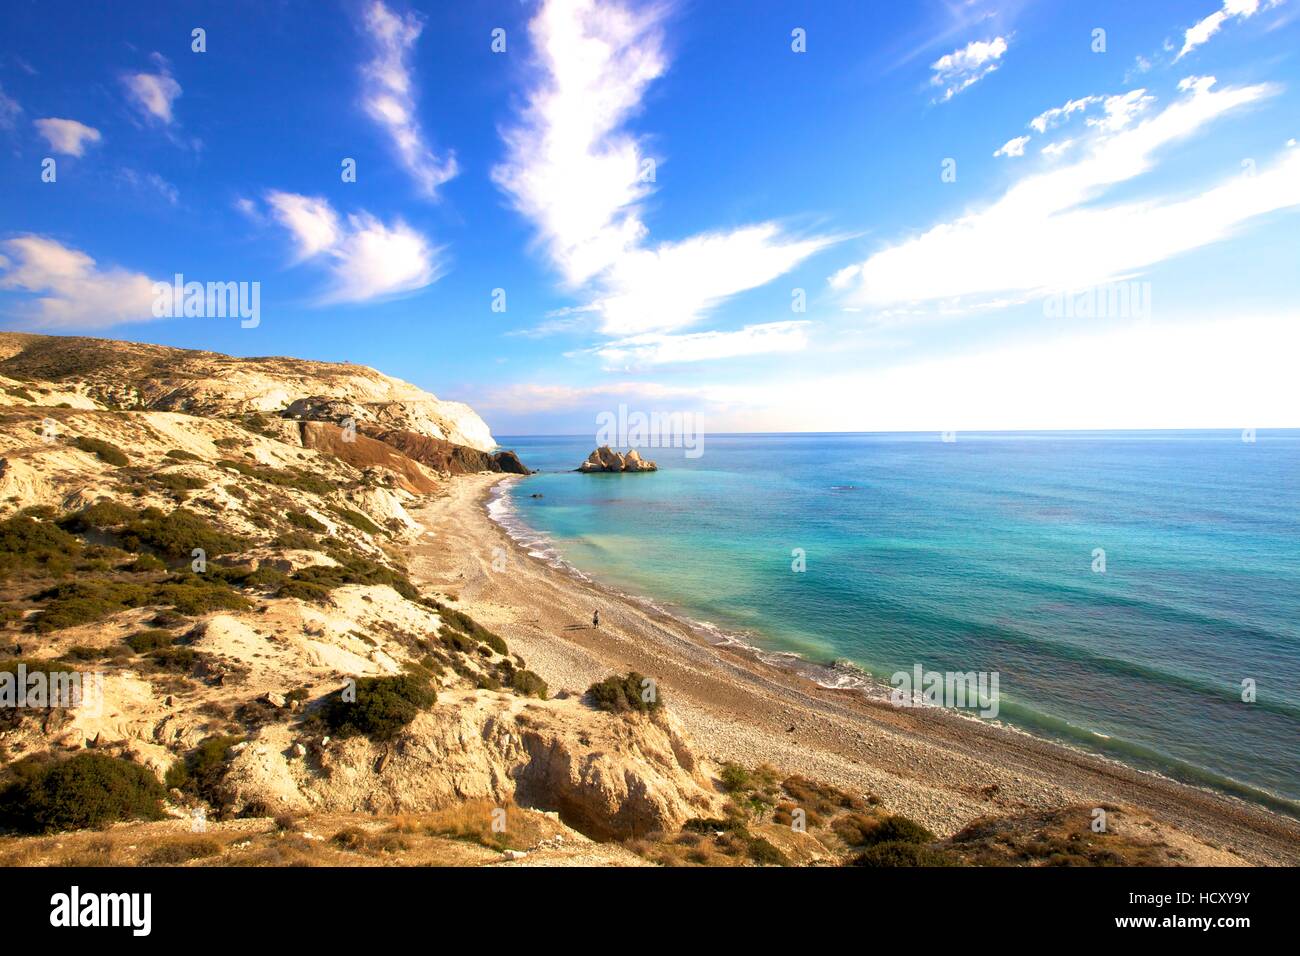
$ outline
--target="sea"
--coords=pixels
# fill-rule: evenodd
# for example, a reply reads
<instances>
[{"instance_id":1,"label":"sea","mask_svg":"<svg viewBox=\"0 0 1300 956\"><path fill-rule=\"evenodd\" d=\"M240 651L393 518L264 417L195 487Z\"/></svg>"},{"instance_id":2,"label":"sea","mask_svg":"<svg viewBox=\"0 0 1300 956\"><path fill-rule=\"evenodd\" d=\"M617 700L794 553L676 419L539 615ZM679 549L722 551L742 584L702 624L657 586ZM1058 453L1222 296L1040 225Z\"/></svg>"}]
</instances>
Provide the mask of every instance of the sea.
<instances>
[{"instance_id":1,"label":"sea","mask_svg":"<svg viewBox=\"0 0 1300 956\"><path fill-rule=\"evenodd\" d=\"M762 434L706 435L699 449L640 448L661 470L643 474L581 474L574 471L593 448L592 436L500 437L538 474L501 486L490 512L533 556L693 621L718 643L743 643L773 662L799 667L824 684L882 696L903 687L899 673L996 674L996 716L967 707L963 713L1300 816L1300 430L1246 431L1187 431Z\"/></svg>"}]
</instances>

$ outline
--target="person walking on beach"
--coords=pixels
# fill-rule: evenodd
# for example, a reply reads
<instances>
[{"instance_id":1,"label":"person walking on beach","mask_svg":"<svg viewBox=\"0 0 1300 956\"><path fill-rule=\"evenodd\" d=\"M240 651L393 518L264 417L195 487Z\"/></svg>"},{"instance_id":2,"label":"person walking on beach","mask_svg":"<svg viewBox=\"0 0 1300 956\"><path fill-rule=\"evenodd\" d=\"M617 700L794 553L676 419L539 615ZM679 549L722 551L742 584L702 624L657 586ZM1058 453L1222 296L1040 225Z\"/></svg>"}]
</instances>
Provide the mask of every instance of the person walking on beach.
<instances>
[{"instance_id":1,"label":"person walking on beach","mask_svg":"<svg viewBox=\"0 0 1300 956\"><path fill-rule=\"evenodd\" d=\"M599 610L596 610L593 614L592 623L594 628L599 628Z\"/></svg>"}]
</instances>

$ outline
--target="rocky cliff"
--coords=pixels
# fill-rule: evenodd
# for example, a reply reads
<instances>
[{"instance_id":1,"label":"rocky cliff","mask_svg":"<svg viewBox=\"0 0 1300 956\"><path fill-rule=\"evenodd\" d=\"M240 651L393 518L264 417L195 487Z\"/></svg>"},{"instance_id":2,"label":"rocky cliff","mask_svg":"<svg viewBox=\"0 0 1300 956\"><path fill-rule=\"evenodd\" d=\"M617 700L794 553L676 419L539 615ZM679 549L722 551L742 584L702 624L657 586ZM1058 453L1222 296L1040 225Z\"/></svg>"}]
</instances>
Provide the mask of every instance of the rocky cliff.
<instances>
[{"instance_id":1,"label":"rocky cliff","mask_svg":"<svg viewBox=\"0 0 1300 956\"><path fill-rule=\"evenodd\" d=\"M39 382L74 407L105 407L136 410L180 412L207 417L234 417L257 413L339 423L345 420L382 429L402 429L486 452L496 447L486 423L463 403L443 401L417 387L364 366L275 357L237 358L217 353L93 338L0 333L0 374L24 382Z\"/></svg>"}]
</instances>

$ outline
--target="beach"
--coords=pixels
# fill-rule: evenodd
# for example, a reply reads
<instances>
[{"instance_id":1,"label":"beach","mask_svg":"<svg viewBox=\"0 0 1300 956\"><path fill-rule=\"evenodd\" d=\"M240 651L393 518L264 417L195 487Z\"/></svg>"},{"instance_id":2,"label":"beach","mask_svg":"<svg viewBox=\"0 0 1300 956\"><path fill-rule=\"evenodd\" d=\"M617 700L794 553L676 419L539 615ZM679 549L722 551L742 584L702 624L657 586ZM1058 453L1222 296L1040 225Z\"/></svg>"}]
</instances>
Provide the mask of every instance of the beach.
<instances>
[{"instance_id":1,"label":"beach","mask_svg":"<svg viewBox=\"0 0 1300 956\"><path fill-rule=\"evenodd\" d=\"M801 773L857 792L876 794L890 810L914 818L944 837L983 816L1047 810L1069 804L1128 807L1200 841L1191 861L1204 864L1300 864L1300 822L1233 798L1192 787L1019 732L932 708L898 708L857 691L822 687L791 669L766 663L747 647L714 645L707 632L681 619L528 555L488 514L487 504L497 482L517 479L493 473L450 479L444 493L426 498L413 514L426 530L409 552L411 578L421 586L456 598L457 606L503 636L552 689L579 692L611 673L634 670L656 679L663 700L687 727L700 754L716 762L769 763L785 773ZM592 627L592 612L600 609L600 627Z\"/></svg>"}]
</instances>

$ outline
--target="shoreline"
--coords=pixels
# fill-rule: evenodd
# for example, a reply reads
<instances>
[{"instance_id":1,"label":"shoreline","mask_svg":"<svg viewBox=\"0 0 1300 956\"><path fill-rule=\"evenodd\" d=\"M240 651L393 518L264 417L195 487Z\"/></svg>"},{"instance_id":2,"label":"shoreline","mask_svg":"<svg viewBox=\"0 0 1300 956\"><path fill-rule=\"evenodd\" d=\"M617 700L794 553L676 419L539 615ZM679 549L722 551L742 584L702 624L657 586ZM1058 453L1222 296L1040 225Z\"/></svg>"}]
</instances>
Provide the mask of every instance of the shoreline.
<instances>
[{"instance_id":1,"label":"shoreline","mask_svg":"<svg viewBox=\"0 0 1300 956\"><path fill-rule=\"evenodd\" d=\"M741 642L712 642L701 625L640 597L625 594L535 556L487 512L494 488L512 476L481 474L453 478L443 495L427 499L412 511L426 533L410 550L412 579L457 597L459 607L502 635L552 687L578 692L614 671L637 670L657 679L665 700L688 728L701 754L714 761L733 760L751 766L762 762L880 797L892 811L904 813L945 837L981 816L1040 811L1071 803L1126 805L1225 851L1216 863L1300 864L1300 821L1239 798L1187 784L1022 731L931 708L899 708L856 689L826 687L796 667L763 659L764 651ZM590 626L591 610L601 608L602 627Z\"/></svg>"}]
</instances>

